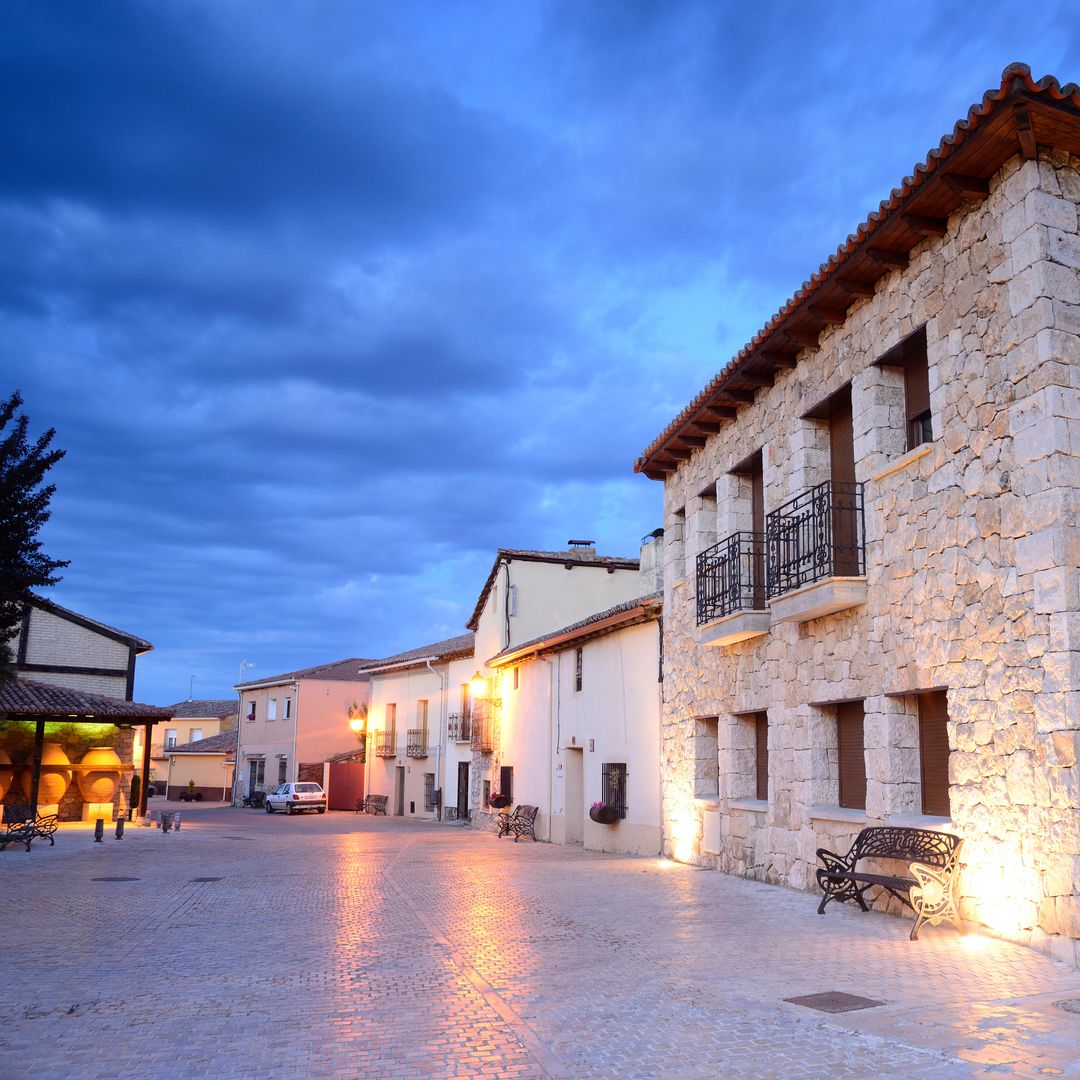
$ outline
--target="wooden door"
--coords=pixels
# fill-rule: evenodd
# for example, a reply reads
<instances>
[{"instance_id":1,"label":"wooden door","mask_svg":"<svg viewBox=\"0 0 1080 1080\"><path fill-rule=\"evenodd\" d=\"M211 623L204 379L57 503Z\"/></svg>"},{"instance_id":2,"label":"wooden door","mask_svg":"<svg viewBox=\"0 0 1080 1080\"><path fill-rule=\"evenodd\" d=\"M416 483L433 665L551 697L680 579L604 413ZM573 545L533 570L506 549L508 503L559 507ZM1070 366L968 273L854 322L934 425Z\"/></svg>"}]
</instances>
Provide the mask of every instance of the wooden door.
<instances>
[{"instance_id":1,"label":"wooden door","mask_svg":"<svg viewBox=\"0 0 1080 1080\"><path fill-rule=\"evenodd\" d=\"M459 820L469 819L469 762L458 762L457 799L457 815Z\"/></svg>"},{"instance_id":2,"label":"wooden door","mask_svg":"<svg viewBox=\"0 0 1080 1080\"><path fill-rule=\"evenodd\" d=\"M765 596L765 566L764 561L765 539L765 512L762 455L759 451L750 464L749 478L751 483L751 511L752 531L754 537L750 560L752 605L755 610L762 610L766 609Z\"/></svg>"},{"instance_id":3,"label":"wooden door","mask_svg":"<svg viewBox=\"0 0 1080 1080\"><path fill-rule=\"evenodd\" d=\"M837 706L837 725L839 780L839 803L841 807L865 809L866 785L864 732L864 710L862 701L843 702Z\"/></svg>"},{"instance_id":4,"label":"wooden door","mask_svg":"<svg viewBox=\"0 0 1080 1080\"><path fill-rule=\"evenodd\" d=\"M850 396L846 395L836 402L829 419L830 458L832 487L829 514L831 525L833 557L833 573L842 576L854 576L860 574L858 502L855 493L855 464L852 410Z\"/></svg>"}]
</instances>

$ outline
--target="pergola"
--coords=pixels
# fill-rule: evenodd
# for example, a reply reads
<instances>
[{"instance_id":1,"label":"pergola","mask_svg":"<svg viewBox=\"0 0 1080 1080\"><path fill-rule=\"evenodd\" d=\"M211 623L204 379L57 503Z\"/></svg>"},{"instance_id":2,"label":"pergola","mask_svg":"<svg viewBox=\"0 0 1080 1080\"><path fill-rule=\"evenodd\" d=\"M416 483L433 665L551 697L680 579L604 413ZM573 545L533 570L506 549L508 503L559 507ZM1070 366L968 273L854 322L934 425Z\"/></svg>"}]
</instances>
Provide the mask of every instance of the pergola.
<instances>
[{"instance_id":1,"label":"pergola","mask_svg":"<svg viewBox=\"0 0 1080 1080\"><path fill-rule=\"evenodd\" d=\"M146 731L143 751L142 774L144 778L138 808L140 815L145 813L148 792L145 781L150 769L150 730L156 722L169 718L169 710L21 678L0 679L0 720L29 722L34 725L35 734L31 768L31 784L30 801L33 812L37 810L46 724L52 722L71 724L112 724L119 727L144 727Z\"/></svg>"}]
</instances>

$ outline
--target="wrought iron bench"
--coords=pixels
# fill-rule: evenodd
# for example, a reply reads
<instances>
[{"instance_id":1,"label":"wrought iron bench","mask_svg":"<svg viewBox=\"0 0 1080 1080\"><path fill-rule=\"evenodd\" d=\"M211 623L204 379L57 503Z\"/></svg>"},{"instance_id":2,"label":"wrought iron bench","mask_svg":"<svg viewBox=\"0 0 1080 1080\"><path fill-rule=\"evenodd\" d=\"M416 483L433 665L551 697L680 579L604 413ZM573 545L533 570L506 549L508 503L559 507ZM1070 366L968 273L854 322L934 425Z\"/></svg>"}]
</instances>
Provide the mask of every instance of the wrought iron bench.
<instances>
[{"instance_id":1,"label":"wrought iron bench","mask_svg":"<svg viewBox=\"0 0 1080 1080\"><path fill-rule=\"evenodd\" d=\"M30 852L32 839L48 839L51 845L55 845L54 835L58 827L57 815L34 815L28 804L13 804L3 808L4 825L0 826L0 850L4 850L9 843L25 843L26 850Z\"/></svg>"},{"instance_id":2,"label":"wrought iron bench","mask_svg":"<svg viewBox=\"0 0 1080 1080\"><path fill-rule=\"evenodd\" d=\"M31 843L35 835L35 823L31 821L25 821L21 822L9 821L0 826L0 851L4 851L9 843L24 843L27 852L31 851Z\"/></svg>"},{"instance_id":3,"label":"wrought iron bench","mask_svg":"<svg viewBox=\"0 0 1080 1080\"><path fill-rule=\"evenodd\" d=\"M869 910L864 898L867 891L876 886L889 893L915 912L916 918L910 934L910 940L917 940L919 928L925 923L936 925L946 918L964 933L956 902L956 885L962 839L956 835L924 829L882 826L863 828L846 855L842 856L825 849L818 849L817 855L823 866L816 871L817 882L824 893L817 912L823 915L828 902L854 900L864 912ZM895 860L907 863L911 877L869 872L858 867L861 860Z\"/></svg>"},{"instance_id":4,"label":"wrought iron bench","mask_svg":"<svg viewBox=\"0 0 1080 1080\"><path fill-rule=\"evenodd\" d=\"M525 804L520 804L514 808L512 813L501 813L497 820L497 838L513 835L515 843L522 836L529 836L536 842L534 829L536 817L538 813L538 807Z\"/></svg>"},{"instance_id":5,"label":"wrought iron bench","mask_svg":"<svg viewBox=\"0 0 1080 1080\"><path fill-rule=\"evenodd\" d=\"M364 813L386 816L389 795L368 795L364 798L362 808ZM360 808L358 804L358 813Z\"/></svg>"}]
</instances>

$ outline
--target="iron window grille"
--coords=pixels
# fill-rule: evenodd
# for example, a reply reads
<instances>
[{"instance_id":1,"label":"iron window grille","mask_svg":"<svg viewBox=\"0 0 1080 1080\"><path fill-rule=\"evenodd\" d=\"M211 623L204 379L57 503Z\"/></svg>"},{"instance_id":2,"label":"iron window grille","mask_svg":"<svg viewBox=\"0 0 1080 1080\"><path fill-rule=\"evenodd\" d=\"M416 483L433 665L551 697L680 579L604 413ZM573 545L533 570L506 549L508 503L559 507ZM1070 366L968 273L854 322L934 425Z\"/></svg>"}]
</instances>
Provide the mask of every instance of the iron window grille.
<instances>
[{"instance_id":1,"label":"iron window grille","mask_svg":"<svg viewBox=\"0 0 1080 1080\"><path fill-rule=\"evenodd\" d=\"M457 714L449 714L448 719L448 739L453 742L471 742L472 720L471 713L467 711Z\"/></svg>"},{"instance_id":2,"label":"iron window grille","mask_svg":"<svg viewBox=\"0 0 1080 1080\"><path fill-rule=\"evenodd\" d=\"M828 480L817 485L769 513L766 520L766 595L771 599L828 577L865 575L865 538L863 484Z\"/></svg>"},{"instance_id":3,"label":"iron window grille","mask_svg":"<svg viewBox=\"0 0 1080 1080\"><path fill-rule=\"evenodd\" d=\"M406 742L407 750L407 756L414 758L426 758L428 754L428 742L426 729L421 728L417 729L408 729Z\"/></svg>"},{"instance_id":4,"label":"iron window grille","mask_svg":"<svg viewBox=\"0 0 1080 1080\"><path fill-rule=\"evenodd\" d=\"M438 804L435 792L435 773L424 773L424 804L425 810L430 811L437 809Z\"/></svg>"},{"instance_id":5,"label":"iron window grille","mask_svg":"<svg viewBox=\"0 0 1080 1080\"><path fill-rule=\"evenodd\" d=\"M627 792L627 765L623 763L603 763L602 768L602 801L615 808L620 819L625 819L627 812L626 796Z\"/></svg>"},{"instance_id":6,"label":"iron window grille","mask_svg":"<svg viewBox=\"0 0 1080 1080\"><path fill-rule=\"evenodd\" d=\"M763 610L765 606L765 537L759 533L739 531L700 553L697 558L696 582L697 602L697 622L699 626L742 610Z\"/></svg>"}]
</instances>

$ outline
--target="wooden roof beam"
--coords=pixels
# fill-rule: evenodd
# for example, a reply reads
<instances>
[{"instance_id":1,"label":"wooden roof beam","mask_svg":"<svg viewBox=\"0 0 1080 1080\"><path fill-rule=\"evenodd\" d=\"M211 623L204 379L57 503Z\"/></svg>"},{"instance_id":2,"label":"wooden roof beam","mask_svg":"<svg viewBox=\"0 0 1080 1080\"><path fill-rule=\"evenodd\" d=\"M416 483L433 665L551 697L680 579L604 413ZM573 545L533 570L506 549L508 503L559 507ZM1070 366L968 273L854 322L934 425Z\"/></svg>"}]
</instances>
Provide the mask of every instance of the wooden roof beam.
<instances>
[{"instance_id":1,"label":"wooden roof beam","mask_svg":"<svg viewBox=\"0 0 1080 1080\"><path fill-rule=\"evenodd\" d=\"M988 180L975 176L957 173L945 173L942 178L945 185L951 190L965 197L974 198L983 198L989 194L989 184Z\"/></svg>"},{"instance_id":2,"label":"wooden roof beam","mask_svg":"<svg viewBox=\"0 0 1080 1080\"><path fill-rule=\"evenodd\" d=\"M909 260L909 253L875 246L866 249L867 256L873 261L879 265L891 268L905 267Z\"/></svg>"},{"instance_id":3,"label":"wooden roof beam","mask_svg":"<svg viewBox=\"0 0 1080 1080\"><path fill-rule=\"evenodd\" d=\"M772 373L760 373L743 371L738 374L739 378L755 387L762 388L769 388L773 386L774 380Z\"/></svg>"},{"instance_id":4,"label":"wooden roof beam","mask_svg":"<svg viewBox=\"0 0 1080 1080\"><path fill-rule=\"evenodd\" d=\"M809 304L807 310L812 316L829 325L840 325L845 322L847 317L846 310L830 307L818 304Z\"/></svg>"},{"instance_id":5,"label":"wooden roof beam","mask_svg":"<svg viewBox=\"0 0 1080 1080\"><path fill-rule=\"evenodd\" d=\"M749 404L753 402L756 396L754 391L748 390L726 388L720 393L739 404Z\"/></svg>"},{"instance_id":6,"label":"wooden roof beam","mask_svg":"<svg viewBox=\"0 0 1080 1080\"><path fill-rule=\"evenodd\" d=\"M1037 147L1031 122L1030 114L1026 102L1018 101L1013 104L1013 112L1017 136L1020 144L1022 156L1027 160L1034 160L1037 156Z\"/></svg>"},{"instance_id":7,"label":"wooden roof beam","mask_svg":"<svg viewBox=\"0 0 1080 1080\"><path fill-rule=\"evenodd\" d=\"M696 419L691 422L690 427L706 434L716 434L722 430L723 425L717 422L713 422Z\"/></svg>"},{"instance_id":8,"label":"wooden roof beam","mask_svg":"<svg viewBox=\"0 0 1080 1080\"><path fill-rule=\"evenodd\" d=\"M710 419L721 420L734 420L737 416L737 409L730 406L713 404L705 407L701 410L701 415Z\"/></svg>"},{"instance_id":9,"label":"wooden roof beam","mask_svg":"<svg viewBox=\"0 0 1080 1080\"><path fill-rule=\"evenodd\" d=\"M664 448L667 455L673 460L677 462L689 459L692 454L691 449L675 445L669 442Z\"/></svg>"},{"instance_id":10,"label":"wooden roof beam","mask_svg":"<svg viewBox=\"0 0 1080 1080\"><path fill-rule=\"evenodd\" d=\"M848 277L839 277L834 279L834 283L842 290L850 296L861 298L872 298L875 293L875 286L873 282L866 282Z\"/></svg>"},{"instance_id":11,"label":"wooden roof beam","mask_svg":"<svg viewBox=\"0 0 1080 1080\"><path fill-rule=\"evenodd\" d=\"M801 347L817 348L819 343L819 331L802 330L794 328L786 328L783 332L790 340Z\"/></svg>"},{"instance_id":12,"label":"wooden roof beam","mask_svg":"<svg viewBox=\"0 0 1080 1080\"><path fill-rule=\"evenodd\" d=\"M680 433L673 436L673 442L694 448L699 449L705 446L707 441L705 437Z\"/></svg>"},{"instance_id":13,"label":"wooden roof beam","mask_svg":"<svg viewBox=\"0 0 1080 1080\"><path fill-rule=\"evenodd\" d=\"M789 354L768 351L758 354L762 362L770 365L775 369L794 369L796 365L795 357Z\"/></svg>"},{"instance_id":14,"label":"wooden roof beam","mask_svg":"<svg viewBox=\"0 0 1080 1080\"><path fill-rule=\"evenodd\" d=\"M947 219L908 212L901 215L904 222L915 231L927 236L944 236L947 231Z\"/></svg>"}]
</instances>

